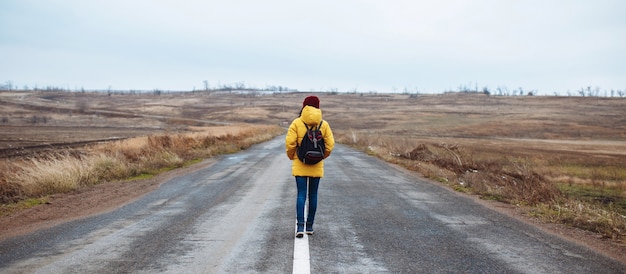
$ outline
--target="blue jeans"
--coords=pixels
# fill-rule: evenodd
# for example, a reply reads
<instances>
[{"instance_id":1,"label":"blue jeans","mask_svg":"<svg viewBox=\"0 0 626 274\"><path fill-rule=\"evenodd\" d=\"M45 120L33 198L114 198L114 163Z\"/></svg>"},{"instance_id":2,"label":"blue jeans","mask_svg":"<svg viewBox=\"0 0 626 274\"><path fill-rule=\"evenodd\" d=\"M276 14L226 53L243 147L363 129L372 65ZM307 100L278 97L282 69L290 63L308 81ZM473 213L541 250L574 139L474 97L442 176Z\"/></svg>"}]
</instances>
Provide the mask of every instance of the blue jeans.
<instances>
[{"instance_id":1,"label":"blue jeans","mask_svg":"<svg viewBox=\"0 0 626 274\"><path fill-rule=\"evenodd\" d=\"M298 224L305 224L304 211L307 194L307 188L308 190L308 200L309 198L308 213L306 223L313 224L317 207L318 185L319 187L320 177L312 177L296 176L297 192L296 212ZM307 185L307 180L308 182L308 188Z\"/></svg>"}]
</instances>

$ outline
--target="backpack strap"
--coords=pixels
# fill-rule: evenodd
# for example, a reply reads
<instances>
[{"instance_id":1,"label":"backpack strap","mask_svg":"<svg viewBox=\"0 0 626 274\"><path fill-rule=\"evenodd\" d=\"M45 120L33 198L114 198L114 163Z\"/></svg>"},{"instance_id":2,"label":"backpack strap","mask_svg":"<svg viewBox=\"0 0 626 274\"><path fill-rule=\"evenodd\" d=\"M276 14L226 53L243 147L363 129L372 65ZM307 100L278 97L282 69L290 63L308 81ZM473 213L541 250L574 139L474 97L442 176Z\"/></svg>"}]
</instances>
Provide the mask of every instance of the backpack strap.
<instances>
[{"instance_id":1,"label":"backpack strap","mask_svg":"<svg viewBox=\"0 0 626 274\"><path fill-rule=\"evenodd\" d=\"M318 125L316 130L320 130L321 128L321 126L323 122L323 121L322 119ZM309 128L307 124L302 120L302 121L305 126L307 130L307 131L313 129L313 127L311 128Z\"/></svg>"},{"instance_id":2,"label":"backpack strap","mask_svg":"<svg viewBox=\"0 0 626 274\"><path fill-rule=\"evenodd\" d=\"M310 129L306 123L301 119L301 120L305 126L305 128L308 130L306 131L310 130Z\"/></svg>"}]
</instances>

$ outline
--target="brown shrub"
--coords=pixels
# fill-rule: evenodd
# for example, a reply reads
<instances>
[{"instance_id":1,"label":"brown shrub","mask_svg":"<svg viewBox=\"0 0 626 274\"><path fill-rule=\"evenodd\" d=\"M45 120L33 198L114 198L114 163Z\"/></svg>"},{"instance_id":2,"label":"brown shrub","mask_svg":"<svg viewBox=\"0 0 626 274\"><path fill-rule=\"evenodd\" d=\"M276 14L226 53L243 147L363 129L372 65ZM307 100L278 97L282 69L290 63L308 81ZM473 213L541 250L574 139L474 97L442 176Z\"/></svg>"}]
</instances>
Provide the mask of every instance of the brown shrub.
<instances>
[{"instance_id":1,"label":"brown shrub","mask_svg":"<svg viewBox=\"0 0 626 274\"><path fill-rule=\"evenodd\" d=\"M542 176L531 170L526 166L520 166L514 162L504 159L502 164L492 163L480 166L483 168L474 169L470 169L459 176L459 183L467 186L471 188L473 192L485 196L512 203L522 203L532 205L544 202L550 202L557 198L562 196L559 190L551 183ZM518 169L511 171L506 171L512 166Z\"/></svg>"},{"instance_id":2,"label":"brown shrub","mask_svg":"<svg viewBox=\"0 0 626 274\"><path fill-rule=\"evenodd\" d=\"M435 161L437 158L435 154L431 151L428 148L425 144L420 144L420 145L411 151L406 154L401 156L408 159L416 161L431 162Z\"/></svg>"}]
</instances>

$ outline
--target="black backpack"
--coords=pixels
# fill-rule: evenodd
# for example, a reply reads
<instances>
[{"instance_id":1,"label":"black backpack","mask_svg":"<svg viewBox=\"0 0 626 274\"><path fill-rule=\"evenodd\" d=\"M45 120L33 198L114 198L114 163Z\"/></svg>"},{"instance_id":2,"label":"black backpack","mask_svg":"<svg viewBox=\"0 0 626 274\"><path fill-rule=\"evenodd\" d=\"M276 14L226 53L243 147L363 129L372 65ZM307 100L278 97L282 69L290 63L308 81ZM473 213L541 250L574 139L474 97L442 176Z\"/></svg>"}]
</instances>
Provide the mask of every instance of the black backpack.
<instances>
[{"instance_id":1,"label":"black backpack","mask_svg":"<svg viewBox=\"0 0 626 274\"><path fill-rule=\"evenodd\" d=\"M323 120L322 120L317 128L313 127L309 128L303 121L307 130L305 135L302 139L301 143L297 150L298 157L300 161L306 164L312 165L316 164L321 161L324 157L325 148L323 135L320 130Z\"/></svg>"}]
</instances>

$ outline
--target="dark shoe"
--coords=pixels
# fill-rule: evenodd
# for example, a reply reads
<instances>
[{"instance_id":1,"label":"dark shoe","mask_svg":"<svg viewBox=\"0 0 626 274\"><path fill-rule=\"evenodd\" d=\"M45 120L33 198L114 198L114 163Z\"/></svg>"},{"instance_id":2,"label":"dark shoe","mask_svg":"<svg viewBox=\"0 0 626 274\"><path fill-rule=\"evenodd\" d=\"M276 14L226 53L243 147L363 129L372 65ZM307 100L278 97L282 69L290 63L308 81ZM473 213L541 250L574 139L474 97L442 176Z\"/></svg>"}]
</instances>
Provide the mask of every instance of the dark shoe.
<instances>
[{"instance_id":1,"label":"dark shoe","mask_svg":"<svg viewBox=\"0 0 626 274\"><path fill-rule=\"evenodd\" d=\"M313 235L314 232L313 228L313 224L311 223L306 223L306 234L311 235Z\"/></svg>"},{"instance_id":2,"label":"dark shoe","mask_svg":"<svg viewBox=\"0 0 626 274\"><path fill-rule=\"evenodd\" d=\"M297 226L296 238L302 238L304 235L304 224L300 223L298 223Z\"/></svg>"}]
</instances>

